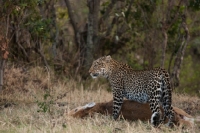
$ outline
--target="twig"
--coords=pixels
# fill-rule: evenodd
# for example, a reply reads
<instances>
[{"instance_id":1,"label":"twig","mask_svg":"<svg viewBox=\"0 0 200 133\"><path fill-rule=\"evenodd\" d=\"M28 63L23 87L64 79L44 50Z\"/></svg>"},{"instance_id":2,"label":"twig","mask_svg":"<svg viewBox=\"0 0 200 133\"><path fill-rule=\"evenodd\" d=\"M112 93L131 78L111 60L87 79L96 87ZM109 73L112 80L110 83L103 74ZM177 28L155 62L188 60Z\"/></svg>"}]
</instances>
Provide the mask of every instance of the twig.
<instances>
[{"instance_id":1,"label":"twig","mask_svg":"<svg viewBox=\"0 0 200 133\"><path fill-rule=\"evenodd\" d=\"M37 50L40 56L41 56L44 63L48 70L49 72L50 70L50 68L44 55L41 50L41 40L39 40L38 45L39 45L39 49Z\"/></svg>"},{"instance_id":2,"label":"twig","mask_svg":"<svg viewBox=\"0 0 200 133\"><path fill-rule=\"evenodd\" d=\"M30 62L29 57L26 51L22 45L21 44L19 40L19 28L17 27L20 27L15 25L15 27L16 33L15 31L16 38L16 42L21 49L25 56L28 62Z\"/></svg>"},{"instance_id":3,"label":"twig","mask_svg":"<svg viewBox=\"0 0 200 133\"><path fill-rule=\"evenodd\" d=\"M67 91L63 94L58 95L60 96L56 96L58 97L54 100L52 101L56 101L60 99L61 99L66 96L66 94L73 90L74 89L71 89Z\"/></svg>"}]
</instances>

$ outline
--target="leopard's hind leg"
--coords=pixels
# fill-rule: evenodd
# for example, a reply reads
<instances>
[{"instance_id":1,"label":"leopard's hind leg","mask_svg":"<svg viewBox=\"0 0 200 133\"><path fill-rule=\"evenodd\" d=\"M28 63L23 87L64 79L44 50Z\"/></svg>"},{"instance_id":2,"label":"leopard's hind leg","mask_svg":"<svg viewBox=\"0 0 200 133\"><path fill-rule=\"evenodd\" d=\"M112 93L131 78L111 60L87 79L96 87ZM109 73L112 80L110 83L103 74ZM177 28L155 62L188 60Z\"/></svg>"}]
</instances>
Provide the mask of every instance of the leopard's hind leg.
<instances>
[{"instance_id":1,"label":"leopard's hind leg","mask_svg":"<svg viewBox=\"0 0 200 133\"><path fill-rule=\"evenodd\" d=\"M171 101L169 97L167 96L165 96L164 99L163 104L164 114L163 121L165 121L165 118L168 117L168 123L165 125L172 127L173 126L174 118L175 120L175 115L173 109L171 105Z\"/></svg>"},{"instance_id":2,"label":"leopard's hind leg","mask_svg":"<svg viewBox=\"0 0 200 133\"><path fill-rule=\"evenodd\" d=\"M157 102L150 102L150 108L152 112L151 120L151 124L152 122L153 126L157 127L158 125L159 127L161 115L161 111L159 105L159 103ZM153 99L152 101L154 101Z\"/></svg>"},{"instance_id":3,"label":"leopard's hind leg","mask_svg":"<svg viewBox=\"0 0 200 133\"><path fill-rule=\"evenodd\" d=\"M155 85L153 90L155 91L151 92L150 103L150 108L152 112L151 121L151 122L155 127L159 126L160 122L161 122L161 118L162 114L160 109L160 105L159 101L160 103L161 93L161 83L157 82L155 82Z\"/></svg>"}]
</instances>

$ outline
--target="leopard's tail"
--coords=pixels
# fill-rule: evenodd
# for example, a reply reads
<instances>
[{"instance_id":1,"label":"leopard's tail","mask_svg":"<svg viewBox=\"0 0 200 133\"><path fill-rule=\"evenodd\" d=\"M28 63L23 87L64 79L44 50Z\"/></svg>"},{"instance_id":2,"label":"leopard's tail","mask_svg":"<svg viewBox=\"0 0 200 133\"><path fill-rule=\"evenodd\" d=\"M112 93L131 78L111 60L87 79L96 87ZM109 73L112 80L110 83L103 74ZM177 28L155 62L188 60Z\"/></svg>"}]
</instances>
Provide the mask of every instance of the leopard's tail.
<instances>
[{"instance_id":1,"label":"leopard's tail","mask_svg":"<svg viewBox=\"0 0 200 133\"><path fill-rule=\"evenodd\" d=\"M163 70L162 73L162 85L161 89L162 87L161 91L162 89L161 99L161 103L164 110L164 114L162 122L163 120L164 122L167 116L169 120L168 124L169 126L173 123L174 119L174 112L172 106L172 91L170 83L170 79L169 74L166 70Z\"/></svg>"}]
</instances>

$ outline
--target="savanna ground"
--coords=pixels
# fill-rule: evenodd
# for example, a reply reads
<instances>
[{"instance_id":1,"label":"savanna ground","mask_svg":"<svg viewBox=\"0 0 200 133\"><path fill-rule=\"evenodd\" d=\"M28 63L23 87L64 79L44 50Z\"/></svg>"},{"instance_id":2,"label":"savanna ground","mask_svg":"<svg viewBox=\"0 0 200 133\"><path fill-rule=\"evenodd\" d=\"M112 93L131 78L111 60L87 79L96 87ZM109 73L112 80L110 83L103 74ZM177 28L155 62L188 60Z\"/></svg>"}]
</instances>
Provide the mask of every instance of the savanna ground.
<instances>
[{"instance_id":1,"label":"savanna ground","mask_svg":"<svg viewBox=\"0 0 200 133\"><path fill-rule=\"evenodd\" d=\"M117 132L130 133L135 132L140 133L144 133L148 132L152 133L159 132L170 132L175 133L196 132L200 132L200 123L196 122L194 127L189 129L185 128L176 127L172 129L162 126L158 129L153 128L149 122L133 121L120 120L116 121L112 120L111 117L103 116L98 114L91 118L78 119L67 116L67 112L72 109L90 102L104 102L112 99L112 93L110 92L108 83L100 79L83 81L77 78L76 80L56 75L48 71L44 68L39 67L31 68L11 66L6 66L5 73L4 90L0 94L0 133L9 133L46 132L52 132L83 133L94 133L98 132L105 133ZM196 118L200 115L200 98L193 96L193 97L186 95L173 93L173 105L178 107L184 110Z\"/></svg>"}]
</instances>

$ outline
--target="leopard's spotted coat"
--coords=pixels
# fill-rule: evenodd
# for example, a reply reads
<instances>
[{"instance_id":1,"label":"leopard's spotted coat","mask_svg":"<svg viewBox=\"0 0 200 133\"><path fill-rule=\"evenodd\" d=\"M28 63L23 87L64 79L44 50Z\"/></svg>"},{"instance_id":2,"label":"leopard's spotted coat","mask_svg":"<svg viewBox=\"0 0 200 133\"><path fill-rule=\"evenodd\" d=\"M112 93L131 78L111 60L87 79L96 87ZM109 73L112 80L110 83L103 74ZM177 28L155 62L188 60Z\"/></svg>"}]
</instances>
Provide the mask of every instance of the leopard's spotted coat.
<instances>
[{"instance_id":1,"label":"leopard's spotted coat","mask_svg":"<svg viewBox=\"0 0 200 133\"><path fill-rule=\"evenodd\" d=\"M171 105L172 99L171 89L170 87L169 76L168 72L161 68L154 68L156 69L138 71L134 70L129 66L126 64L118 62L115 60L110 57L112 56L104 56L94 61L89 71L90 75L94 78L96 78L100 76L102 76L108 79L112 88L113 96L113 115L114 119L117 119L123 102L124 97L130 100L139 101L137 102L145 103L149 102L151 111L152 111L151 122L154 126L158 126L167 116L169 120L167 125L172 126L173 124L174 116L174 112ZM161 120L161 116L160 105L163 107L164 111L164 116Z\"/></svg>"}]
</instances>

